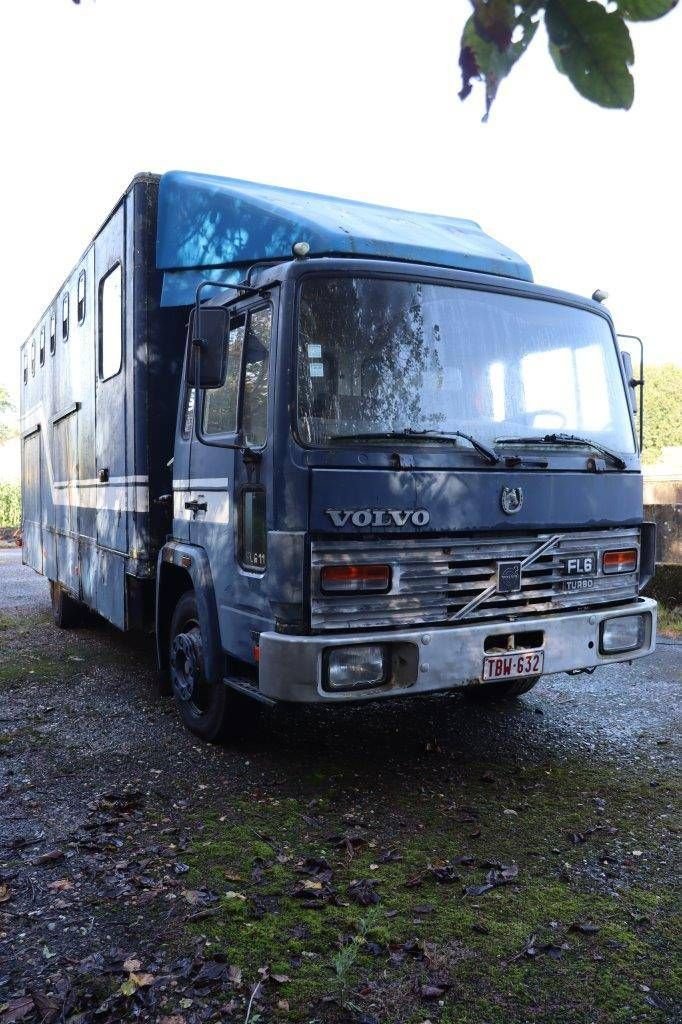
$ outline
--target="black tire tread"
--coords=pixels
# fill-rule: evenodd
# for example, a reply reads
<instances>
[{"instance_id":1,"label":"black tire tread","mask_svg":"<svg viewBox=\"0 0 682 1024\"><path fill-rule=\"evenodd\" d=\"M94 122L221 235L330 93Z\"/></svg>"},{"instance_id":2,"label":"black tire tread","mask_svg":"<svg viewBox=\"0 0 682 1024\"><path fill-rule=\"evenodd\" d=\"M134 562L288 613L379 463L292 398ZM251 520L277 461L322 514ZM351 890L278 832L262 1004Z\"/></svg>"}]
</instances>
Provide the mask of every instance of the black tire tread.
<instances>
[{"instance_id":1,"label":"black tire tread","mask_svg":"<svg viewBox=\"0 0 682 1024\"><path fill-rule=\"evenodd\" d=\"M174 696L173 698L183 723L193 734L209 743L218 743L225 740L243 737L251 732L255 723L259 710L255 702L235 692L220 681L215 686L210 709L199 717L193 714L187 703ZM198 620L197 605L194 591L186 591L179 599L172 615L169 633L169 650L176 633L181 632L181 624L191 618ZM170 669L168 675L170 680Z\"/></svg>"}]
</instances>

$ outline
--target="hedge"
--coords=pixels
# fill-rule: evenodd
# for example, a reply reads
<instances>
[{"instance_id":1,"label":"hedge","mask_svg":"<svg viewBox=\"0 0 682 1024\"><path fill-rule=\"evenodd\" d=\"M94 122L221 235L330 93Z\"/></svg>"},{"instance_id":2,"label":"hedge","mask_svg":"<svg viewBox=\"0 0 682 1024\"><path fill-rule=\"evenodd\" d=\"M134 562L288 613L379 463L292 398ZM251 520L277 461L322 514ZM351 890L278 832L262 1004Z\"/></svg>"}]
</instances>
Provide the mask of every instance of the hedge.
<instances>
[{"instance_id":1,"label":"hedge","mask_svg":"<svg viewBox=\"0 0 682 1024\"><path fill-rule=\"evenodd\" d=\"M0 483L0 527L14 527L19 526L21 519L21 493L19 484L7 483Z\"/></svg>"}]
</instances>

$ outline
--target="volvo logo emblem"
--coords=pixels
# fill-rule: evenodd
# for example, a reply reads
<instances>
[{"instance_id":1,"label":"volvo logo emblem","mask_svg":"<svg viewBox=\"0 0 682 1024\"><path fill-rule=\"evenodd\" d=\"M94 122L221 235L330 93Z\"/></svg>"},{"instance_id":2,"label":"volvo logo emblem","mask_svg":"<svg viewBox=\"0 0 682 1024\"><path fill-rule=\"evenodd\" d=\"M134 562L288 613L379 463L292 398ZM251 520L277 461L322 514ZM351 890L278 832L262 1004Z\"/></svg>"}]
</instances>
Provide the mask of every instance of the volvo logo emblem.
<instances>
[{"instance_id":1,"label":"volvo logo emblem","mask_svg":"<svg viewBox=\"0 0 682 1024\"><path fill-rule=\"evenodd\" d=\"M427 509L406 510L384 509L370 509L348 510L327 509L326 513L338 529L350 524L358 528L369 527L385 527L389 526L404 527L410 525L418 527L422 527L428 524L430 519L430 513Z\"/></svg>"},{"instance_id":2,"label":"volvo logo emblem","mask_svg":"<svg viewBox=\"0 0 682 1024\"><path fill-rule=\"evenodd\" d=\"M521 590L522 578L522 562L518 560L511 561L499 562L497 569L497 592L501 594L508 594L517 592Z\"/></svg>"},{"instance_id":3,"label":"volvo logo emblem","mask_svg":"<svg viewBox=\"0 0 682 1024\"><path fill-rule=\"evenodd\" d=\"M502 510L507 514L511 515L519 512L523 504L523 491L521 487L508 487L504 486L501 492L500 501Z\"/></svg>"}]
</instances>

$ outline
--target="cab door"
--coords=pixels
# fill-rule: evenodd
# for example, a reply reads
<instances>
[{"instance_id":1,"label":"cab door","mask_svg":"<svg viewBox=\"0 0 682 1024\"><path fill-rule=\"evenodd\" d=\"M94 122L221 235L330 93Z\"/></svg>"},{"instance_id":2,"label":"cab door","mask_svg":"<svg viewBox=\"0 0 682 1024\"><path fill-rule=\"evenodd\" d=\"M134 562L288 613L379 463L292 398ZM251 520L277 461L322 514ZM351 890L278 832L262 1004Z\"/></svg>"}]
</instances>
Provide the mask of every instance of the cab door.
<instances>
[{"instance_id":1,"label":"cab door","mask_svg":"<svg viewBox=\"0 0 682 1024\"><path fill-rule=\"evenodd\" d=\"M189 493L184 505L189 514L190 542L203 547L208 555L218 610L223 648L240 659L253 662L254 635L271 624L266 596L267 551L266 546L269 490L272 478L271 447L267 433L272 386L271 346L274 311L272 304L261 300L233 308L229 325L227 377L223 388L202 392L196 408L197 426L193 435L189 464Z\"/></svg>"}]
</instances>

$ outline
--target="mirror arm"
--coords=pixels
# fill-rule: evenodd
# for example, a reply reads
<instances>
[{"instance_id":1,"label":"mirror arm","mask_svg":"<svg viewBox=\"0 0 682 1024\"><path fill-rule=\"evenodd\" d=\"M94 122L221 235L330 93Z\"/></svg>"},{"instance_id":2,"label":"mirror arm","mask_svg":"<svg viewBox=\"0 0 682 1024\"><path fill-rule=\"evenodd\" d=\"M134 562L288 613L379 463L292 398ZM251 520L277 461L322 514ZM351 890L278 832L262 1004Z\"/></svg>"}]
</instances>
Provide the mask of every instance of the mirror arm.
<instances>
[{"instance_id":1,"label":"mirror arm","mask_svg":"<svg viewBox=\"0 0 682 1024\"><path fill-rule=\"evenodd\" d=\"M213 281L209 279L205 279L199 283L196 289L195 298L195 307L198 312L201 302L201 292L206 288L214 288L219 289L234 290L244 295L261 296L264 294L264 290L247 285L238 283L237 284L217 281Z\"/></svg>"}]
</instances>

